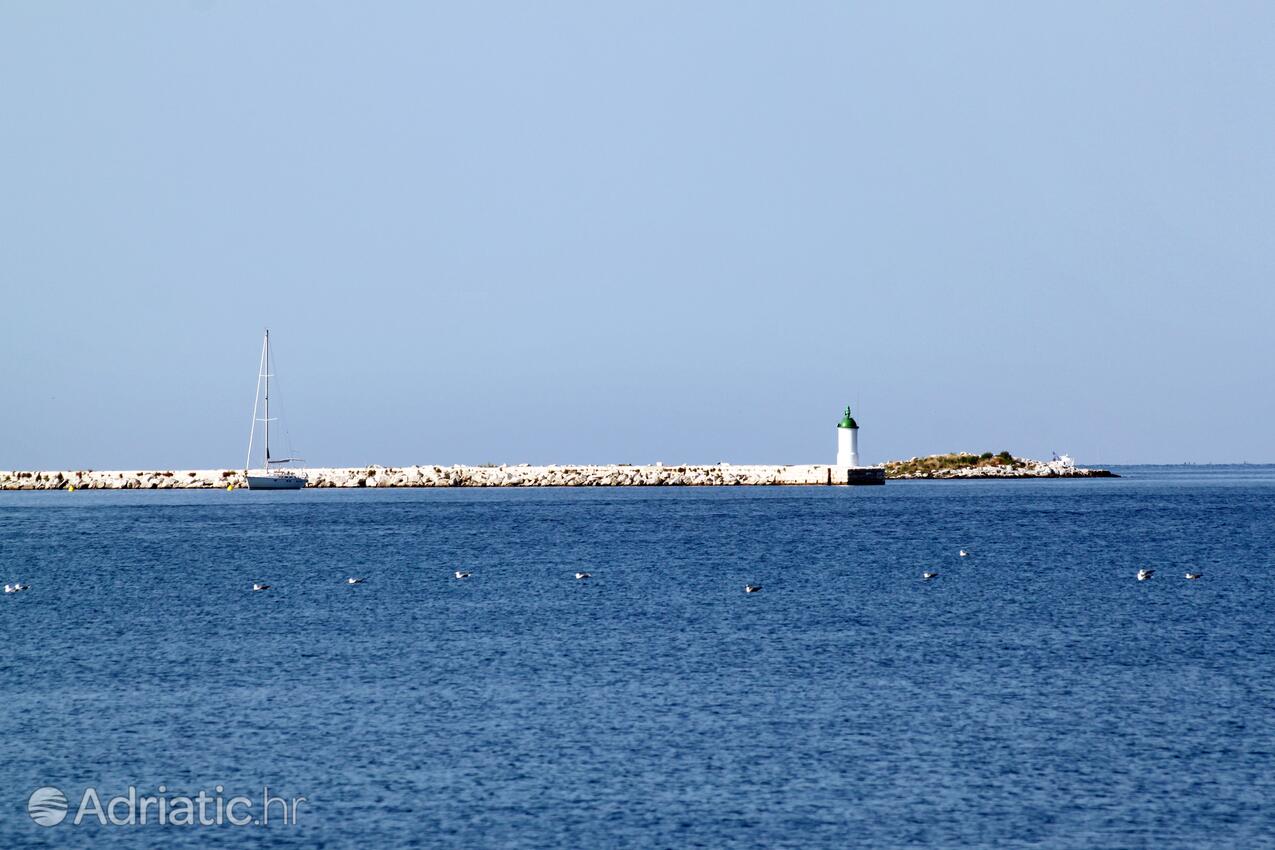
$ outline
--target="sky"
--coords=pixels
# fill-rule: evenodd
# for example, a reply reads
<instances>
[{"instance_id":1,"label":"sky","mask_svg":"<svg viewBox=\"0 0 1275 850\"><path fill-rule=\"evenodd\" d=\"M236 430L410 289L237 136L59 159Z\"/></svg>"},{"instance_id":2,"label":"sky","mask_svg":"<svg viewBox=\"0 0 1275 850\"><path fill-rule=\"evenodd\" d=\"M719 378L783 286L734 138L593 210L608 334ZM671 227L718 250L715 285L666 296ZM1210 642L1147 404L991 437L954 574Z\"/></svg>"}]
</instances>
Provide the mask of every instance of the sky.
<instances>
[{"instance_id":1,"label":"sky","mask_svg":"<svg viewBox=\"0 0 1275 850\"><path fill-rule=\"evenodd\" d=\"M284 421L295 450L314 466L486 463L832 463L841 408L853 405L865 463L950 451L1068 452L1084 463L1275 462L1275 400L1275 4L1240 2L893 3L829 2L566 3L28 2L0 4L0 468L220 468L244 463L263 328L270 327Z\"/></svg>"}]
</instances>

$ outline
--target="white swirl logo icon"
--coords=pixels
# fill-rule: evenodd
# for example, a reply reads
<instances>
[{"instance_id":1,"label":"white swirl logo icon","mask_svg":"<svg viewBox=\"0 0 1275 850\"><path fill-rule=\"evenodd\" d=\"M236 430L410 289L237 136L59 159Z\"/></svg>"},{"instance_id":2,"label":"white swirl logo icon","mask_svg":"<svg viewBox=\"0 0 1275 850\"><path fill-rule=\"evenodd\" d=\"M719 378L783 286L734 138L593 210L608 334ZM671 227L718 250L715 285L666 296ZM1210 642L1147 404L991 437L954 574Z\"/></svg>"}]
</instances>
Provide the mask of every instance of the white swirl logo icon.
<instances>
[{"instance_id":1,"label":"white swirl logo icon","mask_svg":"<svg viewBox=\"0 0 1275 850\"><path fill-rule=\"evenodd\" d=\"M64 793L56 787L41 787L32 792L28 800L27 807L29 815L36 824L45 827L50 827L58 825L66 818L68 810L68 802Z\"/></svg>"}]
</instances>

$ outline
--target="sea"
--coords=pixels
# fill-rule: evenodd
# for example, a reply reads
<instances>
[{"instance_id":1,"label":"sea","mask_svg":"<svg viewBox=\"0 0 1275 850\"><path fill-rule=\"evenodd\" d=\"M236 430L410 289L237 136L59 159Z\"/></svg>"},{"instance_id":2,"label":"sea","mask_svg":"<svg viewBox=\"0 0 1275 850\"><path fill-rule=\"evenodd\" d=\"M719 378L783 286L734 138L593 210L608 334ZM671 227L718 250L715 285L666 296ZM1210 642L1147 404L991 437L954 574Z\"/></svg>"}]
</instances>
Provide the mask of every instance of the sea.
<instances>
[{"instance_id":1,"label":"sea","mask_svg":"<svg viewBox=\"0 0 1275 850\"><path fill-rule=\"evenodd\" d=\"M31 588L0 598L0 847L656 848L1275 848L1275 466L1116 467L1116 480L893 481L882 487L811 487L39 492L0 492L0 573Z\"/></svg>"}]
</instances>

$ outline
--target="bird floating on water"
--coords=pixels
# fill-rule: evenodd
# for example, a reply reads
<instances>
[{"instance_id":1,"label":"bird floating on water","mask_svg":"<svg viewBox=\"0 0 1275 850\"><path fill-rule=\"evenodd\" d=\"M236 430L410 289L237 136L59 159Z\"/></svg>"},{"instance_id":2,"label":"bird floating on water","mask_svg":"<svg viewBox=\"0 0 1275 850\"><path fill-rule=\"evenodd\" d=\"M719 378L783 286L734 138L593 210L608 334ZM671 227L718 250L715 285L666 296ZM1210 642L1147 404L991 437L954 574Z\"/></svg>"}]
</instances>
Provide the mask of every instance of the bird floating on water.
<instances>
[{"instance_id":1,"label":"bird floating on water","mask_svg":"<svg viewBox=\"0 0 1275 850\"><path fill-rule=\"evenodd\" d=\"M591 573L579 571L575 573L575 578L578 580L583 580L591 578Z\"/></svg>"},{"instance_id":2,"label":"bird floating on water","mask_svg":"<svg viewBox=\"0 0 1275 850\"><path fill-rule=\"evenodd\" d=\"M746 585L744 589L745 593L754 593L762 591L762 586L749 584L750 585Z\"/></svg>"},{"instance_id":3,"label":"bird floating on water","mask_svg":"<svg viewBox=\"0 0 1275 850\"><path fill-rule=\"evenodd\" d=\"M970 553L966 550L962 549L959 552L959 557L963 558L968 557Z\"/></svg>"},{"instance_id":4,"label":"bird floating on water","mask_svg":"<svg viewBox=\"0 0 1275 850\"><path fill-rule=\"evenodd\" d=\"M1150 579L1154 575L1155 571L1154 569L1140 569L1138 572L1136 577L1138 581L1145 581Z\"/></svg>"},{"instance_id":5,"label":"bird floating on water","mask_svg":"<svg viewBox=\"0 0 1275 850\"><path fill-rule=\"evenodd\" d=\"M30 589L29 585L23 584L20 582L16 582L12 584L4 584L4 593L16 593L25 591Z\"/></svg>"},{"instance_id":6,"label":"bird floating on water","mask_svg":"<svg viewBox=\"0 0 1275 850\"><path fill-rule=\"evenodd\" d=\"M465 571L461 571L457 570L459 571L455 571L454 576L457 579L466 579L470 577L472 573Z\"/></svg>"},{"instance_id":7,"label":"bird floating on water","mask_svg":"<svg viewBox=\"0 0 1275 850\"><path fill-rule=\"evenodd\" d=\"M264 591L270 589L271 585L264 583L253 583L252 588L254 592Z\"/></svg>"},{"instance_id":8,"label":"bird floating on water","mask_svg":"<svg viewBox=\"0 0 1275 850\"><path fill-rule=\"evenodd\" d=\"M929 581L939 576L938 572L923 572L922 578L926 581Z\"/></svg>"},{"instance_id":9,"label":"bird floating on water","mask_svg":"<svg viewBox=\"0 0 1275 850\"><path fill-rule=\"evenodd\" d=\"M345 580L348 585L353 585L360 584L364 583L365 579L360 577L350 577Z\"/></svg>"},{"instance_id":10,"label":"bird floating on water","mask_svg":"<svg viewBox=\"0 0 1275 850\"><path fill-rule=\"evenodd\" d=\"M1203 576L1203 572L1195 572L1189 571L1184 574L1186 579L1191 580L1195 580L1199 579Z\"/></svg>"}]
</instances>

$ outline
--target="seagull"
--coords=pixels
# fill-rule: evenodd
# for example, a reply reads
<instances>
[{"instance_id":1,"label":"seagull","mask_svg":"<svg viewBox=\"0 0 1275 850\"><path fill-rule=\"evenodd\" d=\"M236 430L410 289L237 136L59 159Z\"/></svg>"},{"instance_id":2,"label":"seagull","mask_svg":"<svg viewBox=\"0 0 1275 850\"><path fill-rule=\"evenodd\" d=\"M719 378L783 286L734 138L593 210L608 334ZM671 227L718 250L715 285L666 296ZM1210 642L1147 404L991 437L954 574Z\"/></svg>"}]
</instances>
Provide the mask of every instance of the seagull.
<instances>
[{"instance_id":1,"label":"seagull","mask_svg":"<svg viewBox=\"0 0 1275 850\"><path fill-rule=\"evenodd\" d=\"M586 572L576 572L574 577L578 580L582 580L591 578L591 574Z\"/></svg>"},{"instance_id":2,"label":"seagull","mask_svg":"<svg viewBox=\"0 0 1275 850\"><path fill-rule=\"evenodd\" d=\"M30 589L29 585L23 584L20 582L15 582L13 585L5 584L4 589L4 593L16 593L28 590Z\"/></svg>"},{"instance_id":3,"label":"seagull","mask_svg":"<svg viewBox=\"0 0 1275 850\"><path fill-rule=\"evenodd\" d=\"M463 571L455 571L454 576L457 579L465 579L471 576L470 572Z\"/></svg>"},{"instance_id":4,"label":"seagull","mask_svg":"<svg viewBox=\"0 0 1275 850\"><path fill-rule=\"evenodd\" d=\"M1144 569L1139 570L1136 577L1138 581L1145 581L1149 579L1154 575L1155 571L1154 569Z\"/></svg>"},{"instance_id":5,"label":"seagull","mask_svg":"<svg viewBox=\"0 0 1275 850\"><path fill-rule=\"evenodd\" d=\"M1203 572L1193 572L1189 571L1185 573L1185 578L1189 580L1197 580L1203 576Z\"/></svg>"},{"instance_id":6,"label":"seagull","mask_svg":"<svg viewBox=\"0 0 1275 850\"><path fill-rule=\"evenodd\" d=\"M750 585L746 585L744 589L745 593L754 593L762 591L762 586L758 585Z\"/></svg>"},{"instance_id":7,"label":"seagull","mask_svg":"<svg viewBox=\"0 0 1275 850\"><path fill-rule=\"evenodd\" d=\"M923 580L929 581L939 576L938 572L923 572Z\"/></svg>"},{"instance_id":8,"label":"seagull","mask_svg":"<svg viewBox=\"0 0 1275 850\"><path fill-rule=\"evenodd\" d=\"M960 549L962 550L959 550L959 557L963 558L968 557L970 553L964 549Z\"/></svg>"},{"instance_id":9,"label":"seagull","mask_svg":"<svg viewBox=\"0 0 1275 850\"><path fill-rule=\"evenodd\" d=\"M353 585L360 584L364 583L365 579L360 577L350 577L345 580L348 585Z\"/></svg>"},{"instance_id":10,"label":"seagull","mask_svg":"<svg viewBox=\"0 0 1275 850\"><path fill-rule=\"evenodd\" d=\"M271 585L263 583L253 583L252 590L255 592L267 590L271 588Z\"/></svg>"}]
</instances>

